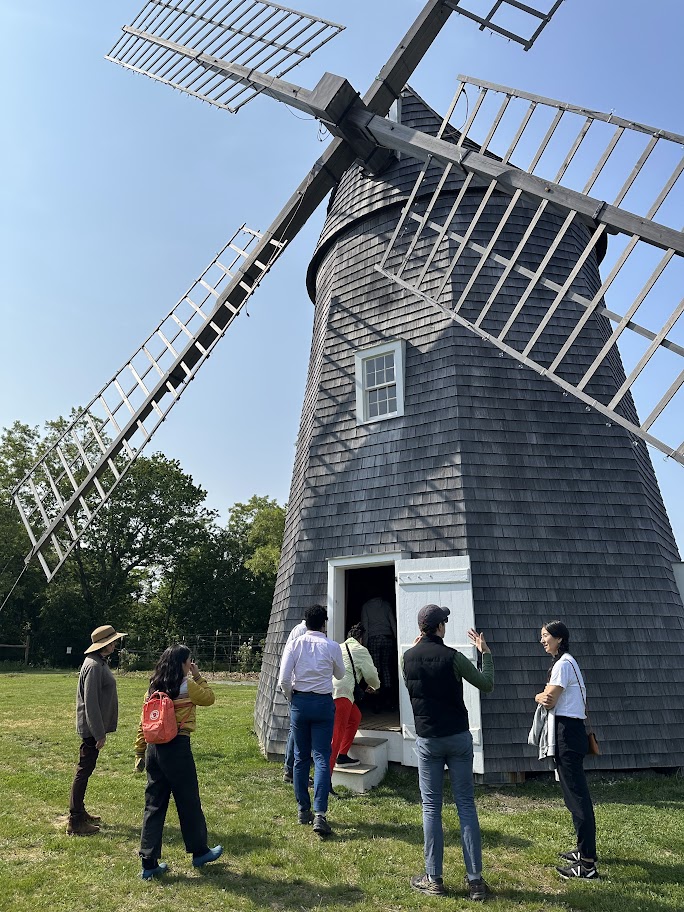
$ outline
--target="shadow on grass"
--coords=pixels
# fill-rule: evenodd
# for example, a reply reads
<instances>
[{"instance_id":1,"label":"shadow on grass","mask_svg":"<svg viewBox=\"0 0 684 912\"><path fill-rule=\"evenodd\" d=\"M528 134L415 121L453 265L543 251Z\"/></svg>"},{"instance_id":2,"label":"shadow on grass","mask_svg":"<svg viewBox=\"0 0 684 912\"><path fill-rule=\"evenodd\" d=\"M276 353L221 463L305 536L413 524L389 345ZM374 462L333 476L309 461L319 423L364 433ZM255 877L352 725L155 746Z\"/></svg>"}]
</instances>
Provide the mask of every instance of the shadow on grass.
<instances>
[{"instance_id":1,"label":"shadow on grass","mask_svg":"<svg viewBox=\"0 0 684 912\"><path fill-rule=\"evenodd\" d=\"M269 837L256 836L243 833L237 834L228 834L220 832L211 831L208 840L210 845L222 844L225 857L235 857L265 850L273 846L273 840ZM141 825L114 824L103 826L102 836L117 838L138 846L140 838ZM165 826L163 837L163 845L168 848L173 847L180 847L184 849L184 843L179 826Z\"/></svg>"},{"instance_id":2,"label":"shadow on grass","mask_svg":"<svg viewBox=\"0 0 684 912\"><path fill-rule=\"evenodd\" d=\"M577 881L569 882L564 893L554 895L554 899L566 907L577 912L594 912L601 909L620 909L620 912L673 912L671 902L654 898L652 889L649 896L639 895L638 891L630 891L630 895L626 895L626 884L614 885L606 879L590 883ZM496 888L491 899L507 901L516 906L526 903L531 904L533 908L543 908L549 901L550 895L533 890L510 888Z\"/></svg>"},{"instance_id":3,"label":"shadow on grass","mask_svg":"<svg viewBox=\"0 0 684 912\"><path fill-rule=\"evenodd\" d=\"M360 887L349 885L326 885L297 878L286 881L280 879L271 879L248 873L236 873L228 870L218 862L214 865L199 870L205 884L214 886L222 891L233 892L239 895L241 904L247 898L255 907L301 909L321 908L325 907L338 908L342 906L357 904L365 898L365 893Z\"/></svg>"},{"instance_id":4,"label":"shadow on grass","mask_svg":"<svg viewBox=\"0 0 684 912\"><path fill-rule=\"evenodd\" d=\"M347 842L351 842L360 840L366 842L373 839L380 839L384 838L402 841L410 845L423 846L423 830L422 823L397 825L381 823L358 822L354 823L338 822L333 819L331 822L338 837ZM493 848L519 849L528 847L533 844L531 840L511 835L501 831L489 828L482 828L482 840L488 849ZM460 837L458 828L449 821L444 823L445 836L447 843L457 843Z\"/></svg>"},{"instance_id":5,"label":"shadow on grass","mask_svg":"<svg viewBox=\"0 0 684 912\"><path fill-rule=\"evenodd\" d=\"M493 848L520 849L526 848L534 844L532 840L513 835L481 825L482 844L488 849Z\"/></svg>"},{"instance_id":6,"label":"shadow on grass","mask_svg":"<svg viewBox=\"0 0 684 912\"><path fill-rule=\"evenodd\" d=\"M370 840L387 838L401 841L413 845L423 846L423 832L422 825L404 824L400 826L382 823L371 823L363 821L350 823L336 821L332 817L331 822L337 835L346 842L362 841L366 843Z\"/></svg>"},{"instance_id":7,"label":"shadow on grass","mask_svg":"<svg viewBox=\"0 0 684 912\"><path fill-rule=\"evenodd\" d=\"M636 858L620 858L613 856L600 856L599 869L601 864L620 866L629 869L622 879L627 880L632 884L652 890L655 885L661 886L667 884L681 886L684 882L684 864L680 863L669 865L664 865L646 861ZM616 875L611 875L610 879L615 881ZM638 876L637 871L642 872L641 876Z\"/></svg>"},{"instance_id":8,"label":"shadow on grass","mask_svg":"<svg viewBox=\"0 0 684 912\"><path fill-rule=\"evenodd\" d=\"M599 909L618 909L622 912L671 912L673 907L671 895L660 899L655 894L660 890L684 884L684 865L661 865L634 859L625 859L609 856L602 856L598 864L601 880L589 883L584 881L572 880L565 882L559 881L567 905L577 912L592 912ZM494 898L509 901L517 905L524 903L542 904L548 901L548 895L537 891L512 887L496 887Z\"/></svg>"}]
</instances>

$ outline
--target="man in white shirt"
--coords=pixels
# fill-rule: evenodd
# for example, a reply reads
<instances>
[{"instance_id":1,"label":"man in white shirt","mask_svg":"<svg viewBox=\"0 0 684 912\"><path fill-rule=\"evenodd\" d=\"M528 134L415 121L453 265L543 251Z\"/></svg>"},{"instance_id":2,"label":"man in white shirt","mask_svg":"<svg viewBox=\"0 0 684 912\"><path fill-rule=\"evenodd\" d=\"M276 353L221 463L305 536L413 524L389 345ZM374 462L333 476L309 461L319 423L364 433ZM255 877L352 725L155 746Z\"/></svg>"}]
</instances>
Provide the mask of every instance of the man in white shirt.
<instances>
[{"instance_id":1,"label":"man in white shirt","mask_svg":"<svg viewBox=\"0 0 684 912\"><path fill-rule=\"evenodd\" d=\"M323 837L332 832L326 818L330 783L329 765L335 712L332 694L332 678L340 679L344 677L345 671L340 644L328 639L324 632L328 612L324 606L317 605L305 610L306 633L289 640L284 651L279 674L279 686L290 703L291 725L294 736L294 789L298 807L298 821L303 824L313 823L314 832ZM308 782L312 755L314 762L314 797L312 814Z\"/></svg>"},{"instance_id":2,"label":"man in white shirt","mask_svg":"<svg viewBox=\"0 0 684 912\"><path fill-rule=\"evenodd\" d=\"M283 773L283 781L292 785L294 774L294 735L292 725L290 725L286 746ZM306 632L306 622L303 620L292 629L286 642L286 647L294 640Z\"/></svg>"}]
</instances>

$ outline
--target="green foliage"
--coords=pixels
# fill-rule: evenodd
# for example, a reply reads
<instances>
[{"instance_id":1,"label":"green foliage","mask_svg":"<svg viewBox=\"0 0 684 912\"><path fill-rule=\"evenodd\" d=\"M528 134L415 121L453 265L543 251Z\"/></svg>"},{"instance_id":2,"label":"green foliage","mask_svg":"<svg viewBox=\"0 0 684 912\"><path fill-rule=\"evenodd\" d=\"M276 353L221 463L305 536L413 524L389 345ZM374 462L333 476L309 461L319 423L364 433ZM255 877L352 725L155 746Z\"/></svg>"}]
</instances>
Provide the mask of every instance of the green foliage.
<instances>
[{"instance_id":1,"label":"green foliage","mask_svg":"<svg viewBox=\"0 0 684 912\"><path fill-rule=\"evenodd\" d=\"M170 640L216 631L266 632L284 527L284 508L268 497L252 497L248 503L233 506L226 529L218 527L216 512L205 508L206 492L175 461L158 454L137 459L48 587L37 561L31 562L0 616L0 634L4 642L21 642L30 632L32 660L78 665L92 628L108 622L136 638L136 649L147 655L161 652ZM5 556L0 571L0 599L4 598L17 578L30 547L22 521L11 503L10 492L76 414L49 423L44 439L37 429L17 422L0 436L0 552Z\"/></svg>"},{"instance_id":2,"label":"green foliage","mask_svg":"<svg viewBox=\"0 0 684 912\"><path fill-rule=\"evenodd\" d=\"M429 899L409 889L409 876L422 871L422 822L416 770L393 767L380 786L367 794L331 800L328 815L336 836L322 843L309 828L298 825L292 788L281 781L282 766L262 759L252 730L255 687L216 684L216 705L199 709L193 747L211 844L224 844L224 858L203 870L194 870L184 848L174 808L166 817L163 856L171 868L166 878L151 884L139 880L138 842L144 801L144 777L133 773L132 744L147 680L143 675L118 676L120 711L118 732L109 736L88 789L88 808L104 817L98 836L80 840L65 836L68 795L79 742L73 730L76 674L0 675L0 789L3 796L0 837L0 907L17 912L92 912L99 909L115 912L302 912L419 912L472 909L462 887L463 865L457 816L451 801L445 807L445 881L450 897ZM484 873L495 894L485 908L498 912L680 912L684 907L684 790L681 777L633 776L591 776L598 825L601 883L562 882L555 873L556 853L573 845L572 826L559 789L551 778L509 787L476 788L483 837Z\"/></svg>"}]
</instances>

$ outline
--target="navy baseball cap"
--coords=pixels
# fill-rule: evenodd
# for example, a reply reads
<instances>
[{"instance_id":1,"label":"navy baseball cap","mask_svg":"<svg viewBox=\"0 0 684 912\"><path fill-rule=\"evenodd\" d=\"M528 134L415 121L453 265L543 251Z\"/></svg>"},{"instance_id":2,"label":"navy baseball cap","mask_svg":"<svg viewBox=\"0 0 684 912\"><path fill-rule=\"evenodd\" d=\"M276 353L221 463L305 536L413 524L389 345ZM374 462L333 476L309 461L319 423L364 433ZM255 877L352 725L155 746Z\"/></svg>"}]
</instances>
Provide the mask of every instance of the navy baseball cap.
<instances>
[{"instance_id":1,"label":"navy baseball cap","mask_svg":"<svg viewBox=\"0 0 684 912\"><path fill-rule=\"evenodd\" d=\"M450 610L445 607L433 604L429 604L420 609L418 616L418 626L422 628L423 626L436 627L442 623L446 623L450 614Z\"/></svg>"}]
</instances>

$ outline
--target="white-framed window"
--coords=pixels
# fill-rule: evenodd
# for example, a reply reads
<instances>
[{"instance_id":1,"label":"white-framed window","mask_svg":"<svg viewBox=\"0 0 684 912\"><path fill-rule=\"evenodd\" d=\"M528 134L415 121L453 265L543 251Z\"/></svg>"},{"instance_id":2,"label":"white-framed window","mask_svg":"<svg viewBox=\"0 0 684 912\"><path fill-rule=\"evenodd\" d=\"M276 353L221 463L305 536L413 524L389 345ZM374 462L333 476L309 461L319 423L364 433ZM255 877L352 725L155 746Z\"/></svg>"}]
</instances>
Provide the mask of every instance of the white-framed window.
<instances>
[{"instance_id":1,"label":"white-framed window","mask_svg":"<svg viewBox=\"0 0 684 912\"><path fill-rule=\"evenodd\" d=\"M374 422L404 415L404 357L405 345L402 339L382 344L355 353L356 409L358 424Z\"/></svg>"}]
</instances>

